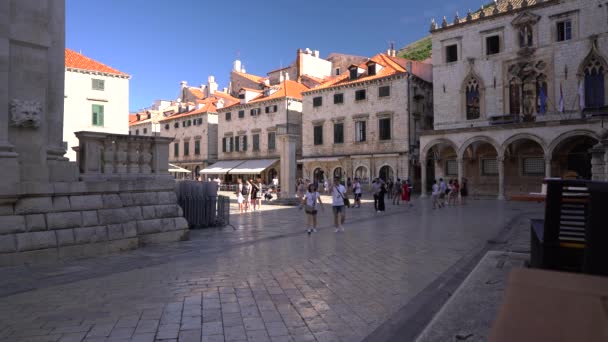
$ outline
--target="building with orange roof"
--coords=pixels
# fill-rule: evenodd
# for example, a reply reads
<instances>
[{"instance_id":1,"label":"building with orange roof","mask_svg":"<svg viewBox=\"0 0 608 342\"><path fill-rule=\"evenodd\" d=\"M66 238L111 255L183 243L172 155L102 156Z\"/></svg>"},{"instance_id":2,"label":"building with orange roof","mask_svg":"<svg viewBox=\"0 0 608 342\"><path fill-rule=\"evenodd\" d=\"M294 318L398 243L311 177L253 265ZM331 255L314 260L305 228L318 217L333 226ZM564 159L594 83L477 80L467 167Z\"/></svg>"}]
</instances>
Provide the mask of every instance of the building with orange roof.
<instances>
[{"instance_id":1,"label":"building with orange roof","mask_svg":"<svg viewBox=\"0 0 608 342\"><path fill-rule=\"evenodd\" d=\"M63 136L68 145L66 157L73 161L76 161L76 154L72 147L78 146L78 140L73 133L79 131L90 131L121 134L128 134L129 122L133 119L129 115L129 84L130 76L125 73L70 49L65 48L65 84L64 107L64 121Z\"/></svg>"},{"instance_id":2,"label":"building with orange roof","mask_svg":"<svg viewBox=\"0 0 608 342\"><path fill-rule=\"evenodd\" d=\"M395 51L391 48L385 53L379 54L359 64L352 64L347 69L318 86L303 93L303 127L302 144L303 156L299 161L303 166L303 176L322 184L326 179L331 183L334 177L338 177L347 184L357 178L367 185L374 178L381 178L385 180L408 179L412 181L419 179L415 168L418 152L418 135L424 129L432 127L432 83L424 77L430 75L431 65L406 60L395 56Z\"/></svg>"},{"instance_id":3,"label":"building with orange roof","mask_svg":"<svg viewBox=\"0 0 608 342\"><path fill-rule=\"evenodd\" d=\"M289 122L293 129L299 130L302 122L302 92L309 89L303 84L289 80L285 80L280 84L272 86L267 85L260 90L243 87L236 95L241 99L238 103L218 109L218 163L202 171L213 178L217 176L227 182L235 182L237 177L248 177L261 176L265 183L271 183L272 179L279 176L281 171L280 160L281 159L279 138L277 132L286 127ZM296 144L295 155L301 155L301 143Z\"/></svg>"}]
</instances>

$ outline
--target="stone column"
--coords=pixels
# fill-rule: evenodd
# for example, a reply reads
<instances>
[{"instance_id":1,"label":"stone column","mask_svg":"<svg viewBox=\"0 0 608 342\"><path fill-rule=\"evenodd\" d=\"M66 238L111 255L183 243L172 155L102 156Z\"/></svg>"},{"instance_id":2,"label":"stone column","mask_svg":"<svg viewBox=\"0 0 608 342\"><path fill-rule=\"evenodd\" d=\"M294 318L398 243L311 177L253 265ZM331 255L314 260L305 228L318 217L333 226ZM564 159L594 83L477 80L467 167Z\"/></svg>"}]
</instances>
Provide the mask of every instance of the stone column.
<instances>
[{"instance_id":1,"label":"stone column","mask_svg":"<svg viewBox=\"0 0 608 342\"><path fill-rule=\"evenodd\" d=\"M499 200L503 200L505 199L504 188L504 157L500 156L498 158L497 156L498 172L499 182L498 195L497 199Z\"/></svg>"},{"instance_id":2,"label":"stone column","mask_svg":"<svg viewBox=\"0 0 608 342\"><path fill-rule=\"evenodd\" d=\"M281 146L280 147L280 163L281 167L279 180L281 191L281 198L287 198L292 197L296 193L295 180L297 168L296 155L296 145L298 136L291 134L285 134L279 136Z\"/></svg>"},{"instance_id":3,"label":"stone column","mask_svg":"<svg viewBox=\"0 0 608 342\"><path fill-rule=\"evenodd\" d=\"M545 156L545 178L551 178L551 162L552 160L551 156Z\"/></svg>"},{"instance_id":4,"label":"stone column","mask_svg":"<svg viewBox=\"0 0 608 342\"><path fill-rule=\"evenodd\" d=\"M457 173L458 173L457 177L459 185L462 186L463 182L464 175L463 160L462 158L457 158ZM457 194L459 198L461 194L460 192Z\"/></svg>"},{"instance_id":5,"label":"stone column","mask_svg":"<svg viewBox=\"0 0 608 342\"><path fill-rule=\"evenodd\" d=\"M426 198L427 196L426 188L427 180L427 169L426 171L427 164L426 166L427 160L427 156L425 155L421 155L420 157L421 177L421 198Z\"/></svg>"}]
</instances>

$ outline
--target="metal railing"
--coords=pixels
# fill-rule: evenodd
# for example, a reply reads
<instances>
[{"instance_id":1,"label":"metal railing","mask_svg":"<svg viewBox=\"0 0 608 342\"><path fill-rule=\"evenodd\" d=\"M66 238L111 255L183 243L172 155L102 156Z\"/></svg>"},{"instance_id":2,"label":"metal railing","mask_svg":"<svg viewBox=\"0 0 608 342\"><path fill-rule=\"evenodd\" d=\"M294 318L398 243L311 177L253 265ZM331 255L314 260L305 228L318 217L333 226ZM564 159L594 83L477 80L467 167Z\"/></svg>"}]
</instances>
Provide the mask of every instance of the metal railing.
<instances>
[{"instance_id":1,"label":"metal railing","mask_svg":"<svg viewBox=\"0 0 608 342\"><path fill-rule=\"evenodd\" d=\"M276 134L279 135L293 134L294 135L301 135L302 133L302 126L298 124L293 124L289 123L291 124L282 124L276 125L276 130L277 128Z\"/></svg>"},{"instance_id":2,"label":"metal railing","mask_svg":"<svg viewBox=\"0 0 608 342\"><path fill-rule=\"evenodd\" d=\"M190 228L195 229L199 228L225 226L230 224L230 201L228 197L217 194L217 183L213 182L181 181L176 184L176 192L179 204L183 211L183 215L189 223Z\"/></svg>"}]
</instances>

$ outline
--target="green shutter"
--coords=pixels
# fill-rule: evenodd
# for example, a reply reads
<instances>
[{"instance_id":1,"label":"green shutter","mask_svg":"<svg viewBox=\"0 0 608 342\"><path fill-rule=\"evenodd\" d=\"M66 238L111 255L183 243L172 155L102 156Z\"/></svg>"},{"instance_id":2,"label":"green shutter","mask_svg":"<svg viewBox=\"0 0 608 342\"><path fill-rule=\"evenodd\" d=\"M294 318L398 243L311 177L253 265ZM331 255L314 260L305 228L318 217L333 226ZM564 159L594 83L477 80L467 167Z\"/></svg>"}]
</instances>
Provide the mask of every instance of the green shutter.
<instances>
[{"instance_id":1,"label":"green shutter","mask_svg":"<svg viewBox=\"0 0 608 342\"><path fill-rule=\"evenodd\" d=\"M243 136L243 151L247 151L247 136Z\"/></svg>"},{"instance_id":2,"label":"green shutter","mask_svg":"<svg viewBox=\"0 0 608 342\"><path fill-rule=\"evenodd\" d=\"M99 106L99 111L98 115L99 119L98 120L100 126L104 126L104 106L102 105Z\"/></svg>"}]
</instances>

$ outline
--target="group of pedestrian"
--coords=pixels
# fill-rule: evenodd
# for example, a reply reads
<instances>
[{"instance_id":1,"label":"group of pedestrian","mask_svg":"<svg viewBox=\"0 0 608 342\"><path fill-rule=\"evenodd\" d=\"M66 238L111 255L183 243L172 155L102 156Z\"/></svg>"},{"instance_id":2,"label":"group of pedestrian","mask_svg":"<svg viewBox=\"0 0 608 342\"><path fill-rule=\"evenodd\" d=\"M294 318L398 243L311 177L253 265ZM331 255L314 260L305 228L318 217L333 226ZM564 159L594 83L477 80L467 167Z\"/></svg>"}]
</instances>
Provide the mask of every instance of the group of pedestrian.
<instances>
[{"instance_id":1,"label":"group of pedestrian","mask_svg":"<svg viewBox=\"0 0 608 342\"><path fill-rule=\"evenodd\" d=\"M435 179L432 186L432 194L431 196L433 209L441 208L445 206L455 205L459 204L464 205L466 198L468 195L468 186L466 178L462 179L462 186L457 179L449 180L447 185L443 178L440 178L438 183Z\"/></svg>"},{"instance_id":2,"label":"group of pedestrian","mask_svg":"<svg viewBox=\"0 0 608 342\"><path fill-rule=\"evenodd\" d=\"M346 208L348 206L348 201L346 187L340 183L340 178L335 176L333 184L329 185L327 191L332 195L332 210L334 218L334 222L335 232L344 231L344 227L346 216ZM317 216L319 207L323 210L323 204L319 193L316 184L310 184L298 182L298 190L300 190L302 184L307 185L306 191L301 198L302 203L300 208L304 208L307 218L307 233L310 234L317 231ZM297 196L301 193L298 191Z\"/></svg>"},{"instance_id":3,"label":"group of pedestrian","mask_svg":"<svg viewBox=\"0 0 608 342\"><path fill-rule=\"evenodd\" d=\"M262 208L262 193L263 185L262 181L260 177L258 177L256 182L253 178L245 179L244 182L241 178L237 179L237 186L235 195L236 195L240 213L246 213L250 210L253 212L261 212Z\"/></svg>"}]
</instances>

